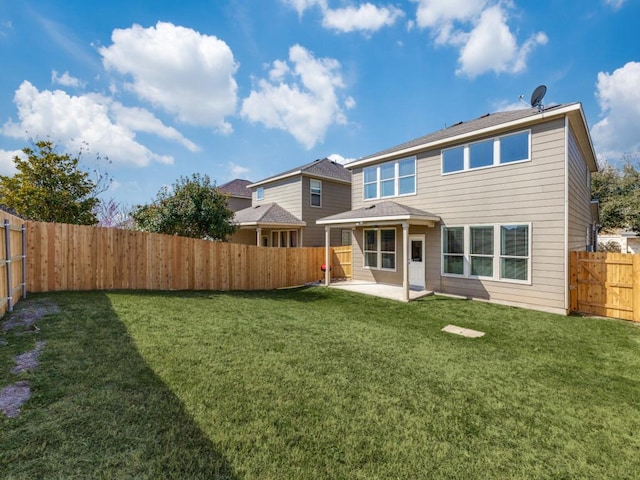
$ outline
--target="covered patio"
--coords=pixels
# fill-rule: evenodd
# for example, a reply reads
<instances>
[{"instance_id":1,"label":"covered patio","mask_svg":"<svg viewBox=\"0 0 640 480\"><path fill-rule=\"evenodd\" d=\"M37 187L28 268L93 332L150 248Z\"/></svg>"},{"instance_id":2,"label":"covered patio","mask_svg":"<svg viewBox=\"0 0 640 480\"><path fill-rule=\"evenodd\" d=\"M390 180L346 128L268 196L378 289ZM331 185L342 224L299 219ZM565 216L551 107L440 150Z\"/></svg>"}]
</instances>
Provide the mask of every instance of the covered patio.
<instances>
[{"instance_id":1,"label":"covered patio","mask_svg":"<svg viewBox=\"0 0 640 480\"><path fill-rule=\"evenodd\" d=\"M432 295L433 291L423 290L409 289L409 298L405 299L405 292L402 286L355 280L348 280L330 283L330 288L334 288L393 300L406 302L418 299L427 296Z\"/></svg>"},{"instance_id":2,"label":"covered patio","mask_svg":"<svg viewBox=\"0 0 640 480\"><path fill-rule=\"evenodd\" d=\"M266 247L303 247L303 228L307 223L299 219L276 203L267 203L252 206L236 212L234 221L239 228L240 232L245 232L250 235L237 235L236 243L246 243Z\"/></svg>"},{"instance_id":3,"label":"covered patio","mask_svg":"<svg viewBox=\"0 0 640 480\"><path fill-rule=\"evenodd\" d=\"M411 300L414 291L414 297L425 291L424 250L424 236L420 239L415 240L410 238L410 227L432 228L440 221L440 217L425 211L391 201L383 201L357 209L319 219L316 223L325 226L325 264L330 266L330 232L332 227L358 229L402 229L402 236L399 243L394 237L391 244L395 246L393 253L393 272L402 277L397 279L399 285L391 285L397 281L388 282L366 281L358 285L354 283L348 288L353 288L373 291L375 285L379 285L378 290L387 293L389 297L405 301ZM384 263L373 267L366 263L362 268L377 272L384 272L385 267ZM326 268L325 275L325 286L331 286L330 270ZM420 266L422 270L416 276L416 266ZM413 263L413 275L410 280L410 267ZM353 244L355 249L357 244L355 240ZM389 232L395 237L394 231ZM354 276L357 269L353 268Z\"/></svg>"}]
</instances>

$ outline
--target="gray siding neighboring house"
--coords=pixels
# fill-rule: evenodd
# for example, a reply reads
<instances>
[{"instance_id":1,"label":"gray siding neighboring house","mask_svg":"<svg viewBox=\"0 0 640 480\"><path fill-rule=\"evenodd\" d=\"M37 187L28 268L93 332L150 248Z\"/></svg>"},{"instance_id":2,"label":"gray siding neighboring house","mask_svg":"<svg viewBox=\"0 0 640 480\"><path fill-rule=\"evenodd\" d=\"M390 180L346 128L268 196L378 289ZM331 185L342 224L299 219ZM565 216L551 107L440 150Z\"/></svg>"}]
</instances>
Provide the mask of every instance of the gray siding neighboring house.
<instances>
[{"instance_id":1,"label":"gray siding neighboring house","mask_svg":"<svg viewBox=\"0 0 640 480\"><path fill-rule=\"evenodd\" d=\"M301 166L251 184L251 206L236 212L235 221L239 228L238 232L231 238L231 242L265 246L285 247L324 246L324 227L316 224L316 219L351 209L351 172L339 164L325 158ZM332 234L331 245L340 245L342 240L342 232L336 229Z\"/></svg>"},{"instance_id":2,"label":"gray siding neighboring house","mask_svg":"<svg viewBox=\"0 0 640 480\"><path fill-rule=\"evenodd\" d=\"M222 185L218 186L218 190L224 193L228 196L227 202L229 209L235 212L251 206L251 189L248 187L253 183L251 181L244 179L235 179Z\"/></svg>"},{"instance_id":3,"label":"gray siding neighboring house","mask_svg":"<svg viewBox=\"0 0 640 480\"><path fill-rule=\"evenodd\" d=\"M548 107L540 111L536 108L491 114L444 129L379 153L362 158L347 165L352 171L352 211L320 219L318 223L332 229L349 227L353 229L353 279L404 286L407 299L409 287L566 314L568 307L568 251L589 249L597 220L597 205L592 204L589 184L590 174L597 170L596 159L581 105L576 103ZM392 212L392 204L413 210ZM381 215L370 216L378 209Z\"/></svg>"}]
</instances>

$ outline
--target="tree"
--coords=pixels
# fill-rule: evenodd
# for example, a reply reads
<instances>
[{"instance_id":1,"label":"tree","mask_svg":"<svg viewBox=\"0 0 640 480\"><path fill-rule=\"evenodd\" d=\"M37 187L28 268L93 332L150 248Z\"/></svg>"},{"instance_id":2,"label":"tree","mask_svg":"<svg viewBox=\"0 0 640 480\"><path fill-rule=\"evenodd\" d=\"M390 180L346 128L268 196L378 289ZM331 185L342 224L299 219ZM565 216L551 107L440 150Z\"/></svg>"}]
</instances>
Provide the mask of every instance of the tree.
<instances>
[{"instance_id":1,"label":"tree","mask_svg":"<svg viewBox=\"0 0 640 480\"><path fill-rule=\"evenodd\" d=\"M113 198L106 200L101 200L96 206L94 212L98 220L98 225L102 227L108 227L123 228L127 229L132 227L131 210L132 208L117 201Z\"/></svg>"},{"instance_id":2,"label":"tree","mask_svg":"<svg viewBox=\"0 0 640 480\"><path fill-rule=\"evenodd\" d=\"M12 176L0 176L0 203L12 208L19 215L29 219L38 221L93 225L98 222L93 210L98 203L98 184L91 179L89 173L79 169L79 156L73 157L68 154L58 154L52 141L40 140L33 143L31 147L21 149L27 158L13 157L17 172Z\"/></svg>"},{"instance_id":3,"label":"tree","mask_svg":"<svg viewBox=\"0 0 640 480\"><path fill-rule=\"evenodd\" d=\"M194 174L190 177L181 177L173 186L171 190L165 187L158 192L157 197L150 205L138 206L131 215L138 228L144 231L196 238L218 240L225 240L227 236L235 232L236 228L232 221L235 213L227 207L227 197L216 188L207 175Z\"/></svg>"},{"instance_id":4,"label":"tree","mask_svg":"<svg viewBox=\"0 0 640 480\"><path fill-rule=\"evenodd\" d=\"M600 221L602 229L606 230L619 229L628 229L640 233L640 172L637 167L638 159L627 154L623 158L624 163L621 169L609 164L602 166L599 172L592 174L592 196L600 201Z\"/></svg>"}]
</instances>

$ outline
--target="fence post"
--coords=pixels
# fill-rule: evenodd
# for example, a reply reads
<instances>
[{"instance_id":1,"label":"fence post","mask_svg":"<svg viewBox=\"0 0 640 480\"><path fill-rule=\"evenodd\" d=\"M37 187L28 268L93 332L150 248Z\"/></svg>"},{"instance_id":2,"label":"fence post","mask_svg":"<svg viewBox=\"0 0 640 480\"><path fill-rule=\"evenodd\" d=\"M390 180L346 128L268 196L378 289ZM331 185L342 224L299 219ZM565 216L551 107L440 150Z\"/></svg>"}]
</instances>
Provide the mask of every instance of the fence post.
<instances>
[{"instance_id":1,"label":"fence post","mask_svg":"<svg viewBox=\"0 0 640 480\"><path fill-rule=\"evenodd\" d=\"M8 219L4 219L5 241L5 256L7 287L7 291L8 311L11 312L13 311L12 284L12 277L11 272L12 266L10 238L10 224Z\"/></svg>"},{"instance_id":2,"label":"fence post","mask_svg":"<svg viewBox=\"0 0 640 480\"><path fill-rule=\"evenodd\" d=\"M23 223L21 227L22 245L22 299L26 298L27 294L27 257L26 252L27 252L26 229L26 224Z\"/></svg>"},{"instance_id":3,"label":"fence post","mask_svg":"<svg viewBox=\"0 0 640 480\"><path fill-rule=\"evenodd\" d=\"M632 315L633 321L640 322L640 255L636 254L632 254L632 293L633 299L632 304L633 310Z\"/></svg>"}]
</instances>

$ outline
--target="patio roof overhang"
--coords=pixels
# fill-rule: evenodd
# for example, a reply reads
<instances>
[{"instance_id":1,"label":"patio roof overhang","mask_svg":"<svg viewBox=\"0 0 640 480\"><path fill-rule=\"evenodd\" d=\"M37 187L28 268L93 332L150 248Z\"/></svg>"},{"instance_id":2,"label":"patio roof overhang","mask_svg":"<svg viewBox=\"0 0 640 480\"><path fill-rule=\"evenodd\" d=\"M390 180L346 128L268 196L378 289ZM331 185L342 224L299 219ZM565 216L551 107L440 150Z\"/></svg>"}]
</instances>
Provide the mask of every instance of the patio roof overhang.
<instances>
[{"instance_id":1,"label":"patio roof overhang","mask_svg":"<svg viewBox=\"0 0 640 480\"><path fill-rule=\"evenodd\" d=\"M254 229L258 228L279 229L292 229L301 228L306 226L306 222L286 223L262 222L243 222L235 224L241 229Z\"/></svg>"},{"instance_id":2,"label":"patio roof overhang","mask_svg":"<svg viewBox=\"0 0 640 480\"><path fill-rule=\"evenodd\" d=\"M380 226L397 225L405 223L411 225L419 225L433 227L441 220L439 216L411 207L403 205L390 201L386 201L364 207L317 220L316 224L331 227L355 228L365 226Z\"/></svg>"}]
</instances>

